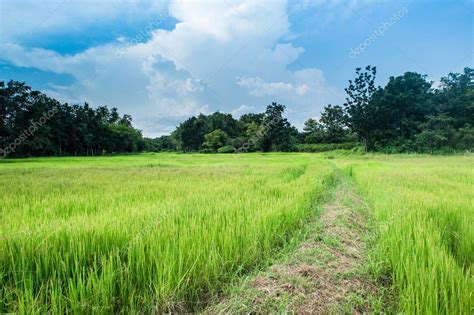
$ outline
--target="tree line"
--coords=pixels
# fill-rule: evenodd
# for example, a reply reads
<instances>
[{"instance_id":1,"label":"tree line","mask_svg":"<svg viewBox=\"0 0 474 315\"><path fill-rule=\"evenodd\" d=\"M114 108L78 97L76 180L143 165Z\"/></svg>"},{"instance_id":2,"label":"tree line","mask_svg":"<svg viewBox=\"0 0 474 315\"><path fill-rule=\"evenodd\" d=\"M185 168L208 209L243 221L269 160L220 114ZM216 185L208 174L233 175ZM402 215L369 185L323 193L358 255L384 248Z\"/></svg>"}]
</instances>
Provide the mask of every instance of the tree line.
<instances>
[{"instance_id":1,"label":"tree line","mask_svg":"<svg viewBox=\"0 0 474 315\"><path fill-rule=\"evenodd\" d=\"M0 81L0 156L22 157L29 156L100 155L110 153L141 152L146 148L146 141L142 136L141 132L132 126L132 119L130 115L120 115L116 108L109 109L105 106L94 108L86 103L82 105L62 103L38 91L34 91L24 83L13 81L6 83Z\"/></svg>"},{"instance_id":2,"label":"tree line","mask_svg":"<svg viewBox=\"0 0 474 315\"><path fill-rule=\"evenodd\" d=\"M284 116L285 106L275 103L270 104L264 113L243 115L238 120L227 114L217 112L210 115L202 115L194 116L181 123L172 134L149 140L154 151L170 150L201 152L306 151L328 150L340 148L347 149L361 146L365 151L400 152L422 152L426 153L462 151L474 149L474 70L466 67L463 73L451 73L440 80L438 87L433 88L433 83L427 80L427 76L412 72L407 72L400 76L390 77L387 84L383 87L375 85L376 67L368 66L364 68L356 68L356 78L350 81L345 91L347 95L345 104L339 105L326 105L318 119L311 118L306 121L302 133L293 127Z\"/></svg>"},{"instance_id":3,"label":"tree line","mask_svg":"<svg viewBox=\"0 0 474 315\"><path fill-rule=\"evenodd\" d=\"M28 87L25 83L13 81L0 83L0 155L14 157L23 156L99 155L151 151L172 151L214 153L238 153L260 151L308 151L312 152L324 150L362 148L366 151L397 152L423 152L427 153L472 150L474 146L474 70L466 67L462 73L452 73L442 78L435 89L426 76L413 72L390 78L385 86L376 86L375 81L377 72L375 67L369 66L357 69L355 78L348 82L346 102L340 105L326 105L318 119L309 118L300 133L284 116L285 106L274 102L266 107L266 112L244 114L238 120L230 114L218 112L208 115L201 114L191 117L179 124L171 134L152 139L143 137L140 131L133 127L131 115L120 115L116 108L109 109L105 106L94 108L87 104L75 105L60 102Z\"/></svg>"}]
</instances>

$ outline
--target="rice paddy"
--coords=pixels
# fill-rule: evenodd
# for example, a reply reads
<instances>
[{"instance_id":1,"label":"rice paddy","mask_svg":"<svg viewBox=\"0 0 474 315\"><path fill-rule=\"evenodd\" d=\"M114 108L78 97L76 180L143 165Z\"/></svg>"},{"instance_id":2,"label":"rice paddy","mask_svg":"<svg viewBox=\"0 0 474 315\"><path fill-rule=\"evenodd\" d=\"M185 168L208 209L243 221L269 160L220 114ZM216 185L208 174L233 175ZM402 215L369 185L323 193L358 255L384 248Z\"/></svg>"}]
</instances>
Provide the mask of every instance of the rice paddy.
<instances>
[{"instance_id":1,"label":"rice paddy","mask_svg":"<svg viewBox=\"0 0 474 315\"><path fill-rule=\"evenodd\" d=\"M311 206L331 181L333 170L328 163L314 162L315 158L308 155L258 155L235 158L231 155L219 156L161 154L112 158L37 159L1 164L0 175L2 231L0 266L1 295L0 312L12 311L24 313L52 312L111 313L119 311L144 312L197 309L208 297L217 293L224 283L260 265L288 240L312 210Z\"/></svg>"},{"instance_id":2,"label":"rice paddy","mask_svg":"<svg viewBox=\"0 0 474 315\"><path fill-rule=\"evenodd\" d=\"M342 172L352 177L356 188L369 205L375 223L376 245L370 262L380 275L387 275L397 295L399 311L407 313L472 313L474 241L474 158L469 156L447 157L413 156L335 155L293 154L243 154L236 158L231 155L149 154L133 156L85 158L46 158L0 161L0 229L0 312L37 313L91 313L191 311L201 310L232 281L253 270L261 268L293 238L315 212L318 199L333 185L336 173Z\"/></svg>"},{"instance_id":3,"label":"rice paddy","mask_svg":"<svg viewBox=\"0 0 474 315\"><path fill-rule=\"evenodd\" d=\"M472 276L474 257L474 162L473 156L442 157L392 156L380 156L373 158L339 160L337 164L353 177L361 194L369 204L376 222L378 236L374 262L378 268L383 269L391 275L393 284L399 296L399 311L408 314L472 314L474 285Z\"/></svg>"}]
</instances>

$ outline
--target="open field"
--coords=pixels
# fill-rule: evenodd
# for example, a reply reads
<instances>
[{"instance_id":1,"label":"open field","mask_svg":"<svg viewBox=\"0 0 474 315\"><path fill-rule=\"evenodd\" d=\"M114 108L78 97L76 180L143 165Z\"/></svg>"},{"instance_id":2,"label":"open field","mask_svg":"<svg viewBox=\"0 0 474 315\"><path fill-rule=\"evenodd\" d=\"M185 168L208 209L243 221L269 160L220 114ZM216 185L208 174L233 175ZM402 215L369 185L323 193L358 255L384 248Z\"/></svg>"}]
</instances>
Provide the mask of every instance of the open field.
<instances>
[{"instance_id":1,"label":"open field","mask_svg":"<svg viewBox=\"0 0 474 315\"><path fill-rule=\"evenodd\" d=\"M474 237L473 233L474 203L474 157L385 156L327 154L245 154L235 158L231 155L200 155L166 154L89 158L53 158L0 161L1 242L0 247L0 312L61 312L111 313L121 310L142 312L197 310L204 308L206 303L225 292L227 284L256 269L264 269L279 250L299 233L311 217L314 221L319 198L333 186L338 173L345 174L368 205L374 245L365 259L381 285L394 285L400 310L409 313L468 313L472 310Z\"/></svg>"},{"instance_id":2,"label":"open field","mask_svg":"<svg viewBox=\"0 0 474 315\"><path fill-rule=\"evenodd\" d=\"M311 210L311 206L331 180L333 171L327 162L317 161L310 155L254 155L235 159L231 156L177 155L162 154L111 158L41 159L1 164L0 177L2 215L1 270L1 310L62 312L66 310L104 313L121 309L146 311L195 308L208 297L217 293L224 283L246 271L260 265L296 231Z\"/></svg>"},{"instance_id":3,"label":"open field","mask_svg":"<svg viewBox=\"0 0 474 315\"><path fill-rule=\"evenodd\" d=\"M472 265L474 261L474 158L470 157L398 157L382 156L371 160L350 160L338 161L337 164L353 177L361 194L369 204L376 221L379 235L375 261L380 264L377 268L387 268L393 275L393 283L400 295L400 310L408 314L416 313L425 314L433 313L467 314L472 312L473 290Z\"/></svg>"}]
</instances>

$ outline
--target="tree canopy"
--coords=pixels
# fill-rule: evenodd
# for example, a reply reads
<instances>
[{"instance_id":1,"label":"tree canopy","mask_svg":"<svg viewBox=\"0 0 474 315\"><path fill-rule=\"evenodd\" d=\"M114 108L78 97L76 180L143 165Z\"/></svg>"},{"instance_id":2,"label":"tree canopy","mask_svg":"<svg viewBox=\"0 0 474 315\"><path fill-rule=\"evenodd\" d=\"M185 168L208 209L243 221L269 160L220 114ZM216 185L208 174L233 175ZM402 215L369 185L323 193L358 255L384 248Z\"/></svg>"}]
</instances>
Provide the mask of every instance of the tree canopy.
<instances>
[{"instance_id":1,"label":"tree canopy","mask_svg":"<svg viewBox=\"0 0 474 315\"><path fill-rule=\"evenodd\" d=\"M120 116L116 108L110 109L104 106L93 109L89 104L75 105L63 104L37 91L33 91L23 83L11 81L6 84L0 81L0 153L4 156L95 155L109 153L139 152L145 150L145 142L140 131L132 127L132 118L128 115Z\"/></svg>"},{"instance_id":2,"label":"tree canopy","mask_svg":"<svg viewBox=\"0 0 474 315\"><path fill-rule=\"evenodd\" d=\"M171 134L152 139L142 137L141 131L133 127L131 115L120 115L117 109L104 106L93 107L87 103L81 105L62 103L38 91L34 91L24 83L14 81L0 82L0 156L16 157L29 156L97 155L149 151L215 152L292 151L300 150L302 146L335 144L327 147L347 148L359 141L367 151L399 152L431 152L461 150L473 150L474 143L474 70L466 67L462 73L451 73L440 79L440 84L436 87L423 75L413 72L390 77L386 86L375 86L377 68L370 65L364 68L356 68L354 79L348 82L346 103L339 105L326 105L318 118L308 118L301 133L285 117L286 106L275 102L270 103L264 112L243 114L238 120L228 113L215 112L209 115L200 114L189 118L179 124Z\"/></svg>"}]
</instances>

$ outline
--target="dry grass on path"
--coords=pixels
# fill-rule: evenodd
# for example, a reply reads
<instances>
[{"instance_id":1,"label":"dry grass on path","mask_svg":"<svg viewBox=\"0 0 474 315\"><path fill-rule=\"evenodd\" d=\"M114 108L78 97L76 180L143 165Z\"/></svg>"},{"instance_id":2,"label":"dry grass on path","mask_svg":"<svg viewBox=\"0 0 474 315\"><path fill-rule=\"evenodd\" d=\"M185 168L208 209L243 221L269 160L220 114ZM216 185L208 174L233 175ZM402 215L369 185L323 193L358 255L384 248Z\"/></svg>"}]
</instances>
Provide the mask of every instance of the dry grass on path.
<instances>
[{"instance_id":1,"label":"dry grass on path","mask_svg":"<svg viewBox=\"0 0 474 315\"><path fill-rule=\"evenodd\" d=\"M326 314L341 313L358 314L372 312L381 307L379 289L367 276L364 271L366 244L364 237L366 233L366 221L363 214L360 210L364 208L363 202L354 192L351 186L346 180L342 180L336 187L333 198L324 205L320 217L315 217L309 224L309 230L307 236L296 249L278 263L272 266L266 271L245 280L243 284L232 293L230 298L222 301L208 310L211 313L227 312L256 313L278 312Z\"/></svg>"}]
</instances>

